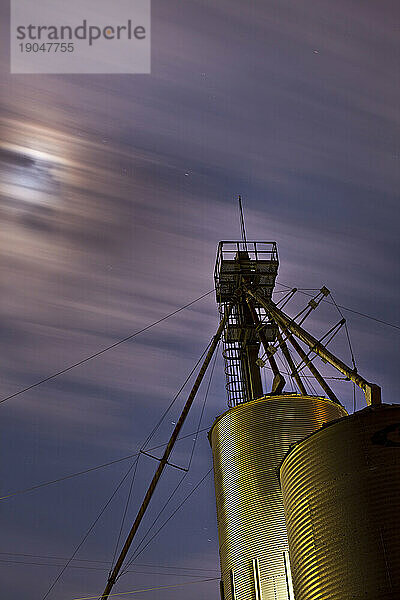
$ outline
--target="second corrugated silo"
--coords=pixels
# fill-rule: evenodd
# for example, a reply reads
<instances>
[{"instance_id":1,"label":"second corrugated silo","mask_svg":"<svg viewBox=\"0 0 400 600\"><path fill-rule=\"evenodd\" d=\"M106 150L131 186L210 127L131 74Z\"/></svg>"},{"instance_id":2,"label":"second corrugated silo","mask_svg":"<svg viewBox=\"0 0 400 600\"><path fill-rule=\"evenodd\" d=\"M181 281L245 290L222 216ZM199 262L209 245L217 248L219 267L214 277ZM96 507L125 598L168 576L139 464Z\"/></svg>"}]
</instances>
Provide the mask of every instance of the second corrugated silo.
<instances>
[{"instance_id":1,"label":"second corrugated silo","mask_svg":"<svg viewBox=\"0 0 400 600\"><path fill-rule=\"evenodd\" d=\"M282 499L278 476L278 468L290 446L320 428L323 424L347 415L345 408L323 397L286 394L278 396L267 396L235 406L216 419L209 435L213 454L222 581L221 589L224 600L290 600L287 575L288 563L284 561L288 546Z\"/></svg>"},{"instance_id":2,"label":"second corrugated silo","mask_svg":"<svg viewBox=\"0 0 400 600\"><path fill-rule=\"evenodd\" d=\"M400 596L400 405L383 405L367 408L327 426L296 445L286 457L280 470L283 496L288 533L294 590L296 600L398 600Z\"/></svg>"}]
</instances>

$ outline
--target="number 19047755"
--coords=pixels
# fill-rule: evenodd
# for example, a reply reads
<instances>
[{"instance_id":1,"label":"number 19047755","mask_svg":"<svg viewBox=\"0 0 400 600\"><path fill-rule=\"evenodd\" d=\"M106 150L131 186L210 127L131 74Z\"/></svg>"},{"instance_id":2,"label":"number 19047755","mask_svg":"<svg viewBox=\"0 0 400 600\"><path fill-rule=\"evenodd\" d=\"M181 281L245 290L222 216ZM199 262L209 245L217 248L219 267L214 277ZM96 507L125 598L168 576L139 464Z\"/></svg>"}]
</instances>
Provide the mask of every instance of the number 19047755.
<instances>
[{"instance_id":1,"label":"number 19047755","mask_svg":"<svg viewBox=\"0 0 400 600\"><path fill-rule=\"evenodd\" d=\"M65 43L53 42L35 43L31 43L27 42L25 43L20 43L19 46L21 52L62 52L62 53L74 51L74 42Z\"/></svg>"}]
</instances>

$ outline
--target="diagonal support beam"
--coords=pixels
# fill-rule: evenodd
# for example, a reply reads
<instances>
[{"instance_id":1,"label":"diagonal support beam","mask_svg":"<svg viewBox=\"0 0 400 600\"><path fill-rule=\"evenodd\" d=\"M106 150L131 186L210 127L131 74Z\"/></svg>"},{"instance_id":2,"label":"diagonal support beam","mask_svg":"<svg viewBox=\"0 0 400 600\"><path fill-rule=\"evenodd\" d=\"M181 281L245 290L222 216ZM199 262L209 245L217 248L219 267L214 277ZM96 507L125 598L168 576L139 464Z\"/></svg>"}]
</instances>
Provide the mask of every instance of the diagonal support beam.
<instances>
[{"instance_id":1,"label":"diagonal support beam","mask_svg":"<svg viewBox=\"0 0 400 600\"><path fill-rule=\"evenodd\" d=\"M100 600L107 600L112 589L116 582L120 570L144 515L147 509L156 487L165 468L178 436L188 414L207 369L226 325L234 303L231 303L226 309L217 331L215 335L186 402L179 419L175 427L162 457L144 498L118 559L108 579L107 584Z\"/></svg>"},{"instance_id":2,"label":"diagonal support beam","mask_svg":"<svg viewBox=\"0 0 400 600\"><path fill-rule=\"evenodd\" d=\"M294 362L287 346L286 342L279 331L277 338L282 352L288 363L289 367L291 371L291 375L295 378L297 384L302 394L307 395L307 391L306 390L303 382L297 370Z\"/></svg>"},{"instance_id":3,"label":"diagonal support beam","mask_svg":"<svg viewBox=\"0 0 400 600\"><path fill-rule=\"evenodd\" d=\"M336 403L341 404L337 397L326 381L309 358L308 358L306 353L297 341L293 336L294 335L289 334L288 339L291 344L300 357L319 384L331 400Z\"/></svg>"},{"instance_id":4,"label":"diagonal support beam","mask_svg":"<svg viewBox=\"0 0 400 600\"><path fill-rule=\"evenodd\" d=\"M252 302L247 297L247 303L254 323L258 329L257 333L266 353L272 370L274 375L274 378L272 386L272 392L275 396L281 394L283 390L286 383L285 379L279 370L278 366L274 357L268 350L270 346L267 340L264 332L262 328L260 320L254 307Z\"/></svg>"},{"instance_id":5,"label":"diagonal support beam","mask_svg":"<svg viewBox=\"0 0 400 600\"><path fill-rule=\"evenodd\" d=\"M360 375L353 369L347 365L332 353L320 342L295 322L272 302L258 292L245 287L246 293L257 301L280 326L288 330L303 342L316 354L323 360L330 364L361 388L364 391L366 399L368 405L381 405L381 389L378 385L369 382Z\"/></svg>"}]
</instances>

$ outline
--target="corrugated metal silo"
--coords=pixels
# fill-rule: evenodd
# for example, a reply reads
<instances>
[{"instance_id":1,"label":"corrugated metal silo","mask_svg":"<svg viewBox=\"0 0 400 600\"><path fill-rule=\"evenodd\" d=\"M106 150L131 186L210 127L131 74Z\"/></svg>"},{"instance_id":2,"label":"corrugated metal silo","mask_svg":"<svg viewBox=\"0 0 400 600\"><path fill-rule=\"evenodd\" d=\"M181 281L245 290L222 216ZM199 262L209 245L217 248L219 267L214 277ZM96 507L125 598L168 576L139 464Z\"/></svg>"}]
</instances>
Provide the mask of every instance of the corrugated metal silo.
<instances>
[{"instance_id":1,"label":"corrugated metal silo","mask_svg":"<svg viewBox=\"0 0 400 600\"><path fill-rule=\"evenodd\" d=\"M296 445L288 454L281 467L281 480L289 542L293 581L296 600L399 600L400 596L400 405L383 405L367 408L327 426Z\"/></svg>"},{"instance_id":2,"label":"corrugated metal silo","mask_svg":"<svg viewBox=\"0 0 400 600\"><path fill-rule=\"evenodd\" d=\"M288 549L283 507L278 475L278 468L290 446L320 428L323 424L348 414L342 406L322 397L285 394L278 396L267 396L237 405L218 417L209 434L213 455L223 594L225 600L289 600L284 554Z\"/></svg>"}]
</instances>

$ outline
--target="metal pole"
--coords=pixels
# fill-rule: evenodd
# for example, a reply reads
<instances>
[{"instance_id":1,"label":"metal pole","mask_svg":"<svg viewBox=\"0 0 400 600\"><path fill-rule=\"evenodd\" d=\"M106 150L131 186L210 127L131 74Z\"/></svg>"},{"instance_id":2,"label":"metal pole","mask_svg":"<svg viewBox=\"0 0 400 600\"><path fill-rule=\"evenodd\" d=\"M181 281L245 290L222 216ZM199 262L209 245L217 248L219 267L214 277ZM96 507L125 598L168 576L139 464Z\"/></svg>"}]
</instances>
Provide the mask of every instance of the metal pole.
<instances>
[{"instance_id":1,"label":"metal pole","mask_svg":"<svg viewBox=\"0 0 400 600\"><path fill-rule=\"evenodd\" d=\"M248 295L257 300L274 319L284 328L288 329L294 335L304 342L308 347L325 361L329 363L357 385L364 391L366 399L368 405L381 405L381 388L377 385L369 382L357 373L355 369L352 369L328 350L325 346L299 325L292 320L271 301L265 298L257 292L245 288Z\"/></svg>"},{"instance_id":2,"label":"metal pole","mask_svg":"<svg viewBox=\"0 0 400 600\"><path fill-rule=\"evenodd\" d=\"M308 395L303 382L300 377L286 343L279 331L277 337L281 350L287 361L290 369L291 369L291 373L295 379L300 391L304 395Z\"/></svg>"},{"instance_id":3,"label":"metal pole","mask_svg":"<svg viewBox=\"0 0 400 600\"><path fill-rule=\"evenodd\" d=\"M240 194L238 198L239 204L240 218L241 226L242 238L244 245L244 246L246 253L248 249L247 246L247 241L245 227L244 217L243 213L242 200Z\"/></svg>"},{"instance_id":4,"label":"metal pole","mask_svg":"<svg viewBox=\"0 0 400 600\"><path fill-rule=\"evenodd\" d=\"M314 377L330 399L336 403L341 404L336 396L333 391L319 372L311 360L308 359L306 353L297 341L293 336L294 335L289 334L288 339L291 344L300 357L305 363L305 364Z\"/></svg>"},{"instance_id":5,"label":"metal pole","mask_svg":"<svg viewBox=\"0 0 400 600\"><path fill-rule=\"evenodd\" d=\"M241 358L243 373L243 379L246 385L247 399L250 400L264 396L260 369L256 362L258 357L259 349L260 345L259 341L252 340L252 335L249 340L245 334L244 341L239 343L241 350ZM240 315L239 326L243 329L243 333L250 333L249 330L253 330L255 324L250 310L243 294L238 301L238 315Z\"/></svg>"},{"instance_id":6,"label":"metal pole","mask_svg":"<svg viewBox=\"0 0 400 600\"><path fill-rule=\"evenodd\" d=\"M277 364L275 359L273 355L268 353L269 344L266 338L264 330L262 328L261 323L255 308L249 298L247 298L247 302L253 321L257 328L257 333L263 345L265 353L266 353L272 370L274 375L274 378L272 388L272 393L279 395L283 390L286 382L284 377L280 372Z\"/></svg>"},{"instance_id":7,"label":"metal pole","mask_svg":"<svg viewBox=\"0 0 400 600\"><path fill-rule=\"evenodd\" d=\"M151 499L157 484L167 463L175 443L193 402L195 397L221 336L229 317L233 303L226 308L225 313L216 333L187 400L162 457L144 498L141 506L117 561L109 578L106 586L100 600L107 600L112 589L117 579L118 574L120 570Z\"/></svg>"}]
</instances>

